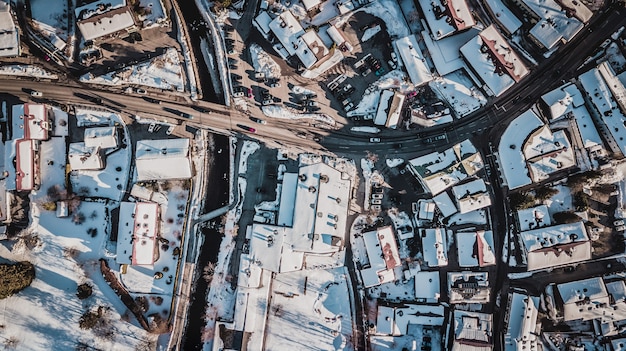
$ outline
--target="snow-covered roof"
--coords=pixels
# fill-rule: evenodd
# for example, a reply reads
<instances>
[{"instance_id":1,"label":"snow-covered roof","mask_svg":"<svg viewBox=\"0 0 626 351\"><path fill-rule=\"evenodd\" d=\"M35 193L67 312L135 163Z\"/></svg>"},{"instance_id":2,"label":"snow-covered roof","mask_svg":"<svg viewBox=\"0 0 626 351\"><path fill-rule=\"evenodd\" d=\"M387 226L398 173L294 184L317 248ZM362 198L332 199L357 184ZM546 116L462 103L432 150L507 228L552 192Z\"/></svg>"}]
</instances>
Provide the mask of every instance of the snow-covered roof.
<instances>
[{"instance_id":1,"label":"snow-covered roof","mask_svg":"<svg viewBox=\"0 0 626 351\"><path fill-rule=\"evenodd\" d=\"M506 333L504 337L504 351L538 350L538 341L536 330L539 302L539 297L525 295L515 292L510 296L509 315Z\"/></svg>"},{"instance_id":2,"label":"snow-covered roof","mask_svg":"<svg viewBox=\"0 0 626 351\"><path fill-rule=\"evenodd\" d=\"M403 304L402 307L396 307L378 306L376 329L376 334L399 336L409 334L408 328L409 324L414 325L420 325L439 326L443 325L444 319L444 307L440 305L432 306L425 305Z\"/></svg>"},{"instance_id":3,"label":"snow-covered roof","mask_svg":"<svg viewBox=\"0 0 626 351\"><path fill-rule=\"evenodd\" d=\"M491 198L486 188L485 182L480 178L453 187L452 190L458 205L459 212L462 214L486 207L491 205Z\"/></svg>"},{"instance_id":4,"label":"snow-covered roof","mask_svg":"<svg viewBox=\"0 0 626 351\"><path fill-rule=\"evenodd\" d=\"M470 40L476 36L481 31L475 28L472 28L468 30L439 40L433 40L427 31L421 31L422 37L430 55L433 63L439 75L445 75L460 69L466 69L466 65L459 53L460 48Z\"/></svg>"},{"instance_id":5,"label":"snow-covered roof","mask_svg":"<svg viewBox=\"0 0 626 351\"><path fill-rule=\"evenodd\" d=\"M255 223L252 227L252 235L250 241L250 249L249 254L255 264L263 269L273 272L288 272L302 269L304 257L304 253L294 251L288 241L291 234L290 228L273 226Z\"/></svg>"},{"instance_id":6,"label":"snow-covered roof","mask_svg":"<svg viewBox=\"0 0 626 351\"><path fill-rule=\"evenodd\" d=\"M260 11L258 15L254 20L257 28L259 28L262 33L267 34L270 32L271 28L270 29L270 24L272 21L272 19L266 11Z\"/></svg>"},{"instance_id":7,"label":"snow-covered roof","mask_svg":"<svg viewBox=\"0 0 626 351\"><path fill-rule=\"evenodd\" d=\"M16 27L11 12L10 4L4 1L0 1L0 57L9 57L18 56L20 52L19 32Z\"/></svg>"},{"instance_id":8,"label":"snow-covered roof","mask_svg":"<svg viewBox=\"0 0 626 351\"><path fill-rule=\"evenodd\" d=\"M395 47L401 58L405 68L412 82L416 87L427 83L433 79L432 75L415 37L415 35L411 35L395 40L394 43Z\"/></svg>"},{"instance_id":9,"label":"snow-covered roof","mask_svg":"<svg viewBox=\"0 0 626 351\"><path fill-rule=\"evenodd\" d=\"M269 27L281 43L289 55L297 55L301 62L306 68L310 68L317 62L317 58L314 52L310 49L305 41L302 37L305 33L301 25L291 12L292 11L284 11L271 22L270 21ZM319 43L323 44L320 39Z\"/></svg>"},{"instance_id":10,"label":"snow-covered roof","mask_svg":"<svg viewBox=\"0 0 626 351\"><path fill-rule=\"evenodd\" d=\"M522 152L524 143L531 132L544 125L542 121L533 111L529 109L516 118L510 123L500 139L501 141L498 148L499 159L502 171L509 189L515 189L532 183L529 172L526 166L525 158Z\"/></svg>"},{"instance_id":11,"label":"snow-covered roof","mask_svg":"<svg viewBox=\"0 0 626 351\"><path fill-rule=\"evenodd\" d=\"M487 100L479 88L475 84L467 74L465 69L460 69L435 79L429 83L430 88L440 97L442 101L447 101L454 111L457 118L461 118L479 109L487 103Z\"/></svg>"},{"instance_id":12,"label":"snow-covered roof","mask_svg":"<svg viewBox=\"0 0 626 351\"><path fill-rule=\"evenodd\" d=\"M459 303L476 303L485 304L490 302L490 287L488 277L488 272L478 272L465 271L461 272L448 272L448 290L450 302L454 304Z\"/></svg>"},{"instance_id":13,"label":"snow-covered roof","mask_svg":"<svg viewBox=\"0 0 626 351\"><path fill-rule=\"evenodd\" d=\"M361 273L365 287L370 287L396 280L393 269L401 265L398 249L395 239L395 235L391 226L386 226L373 231L363 233L363 240L364 240L369 261L371 267L361 270Z\"/></svg>"},{"instance_id":14,"label":"snow-covered roof","mask_svg":"<svg viewBox=\"0 0 626 351\"><path fill-rule=\"evenodd\" d=\"M626 338L618 338L616 339L612 339L611 342L612 350L617 351L626 351Z\"/></svg>"},{"instance_id":15,"label":"snow-covered roof","mask_svg":"<svg viewBox=\"0 0 626 351\"><path fill-rule=\"evenodd\" d=\"M460 51L473 70L486 85L495 96L499 96L505 91L529 73L527 68L506 40L498 31L494 25L491 25L482 31L475 37L461 47Z\"/></svg>"},{"instance_id":16,"label":"snow-covered roof","mask_svg":"<svg viewBox=\"0 0 626 351\"><path fill-rule=\"evenodd\" d=\"M587 279L558 284L557 288L563 302L563 317L565 321L577 320L581 319L586 320L604 317L605 312L610 311L609 315L613 314L613 310L618 311L618 307L614 309L609 298L607 287L601 277L595 277ZM624 302L618 300L614 302L624 305ZM603 304L610 308L604 309L601 305ZM615 312L623 316L625 312Z\"/></svg>"},{"instance_id":17,"label":"snow-covered roof","mask_svg":"<svg viewBox=\"0 0 626 351\"><path fill-rule=\"evenodd\" d=\"M452 347L452 351L489 351L493 349L493 319L491 314L459 310L454 310L453 314L454 324L453 328L454 335L454 339Z\"/></svg>"},{"instance_id":18,"label":"snow-covered roof","mask_svg":"<svg viewBox=\"0 0 626 351\"><path fill-rule=\"evenodd\" d=\"M590 70L579 76L580 83L590 99L593 106L606 126L605 131L609 132L612 139L609 144L626 155L626 128L623 122L626 118L620 106L625 106L626 102L626 90L622 82L616 77L614 72L607 62L603 62L596 68Z\"/></svg>"},{"instance_id":19,"label":"snow-covered roof","mask_svg":"<svg viewBox=\"0 0 626 351\"><path fill-rule=\"evenodd\" d=\"M50 110L46 105L42 104L24 103L26 104L12 105L12 114L11 135L12 139L48 140L49 135L49 130L50 126L48 116Z\"/></svg>"},{"instance_id":20,"label":"snow-covered roof","mask_svg":"<svg viewBox=\"0 0 626 351\"><path fill-rule=\"evenodd\" d=\"M564 131L560 130L552 133L546 125L531 134L524 146L524 153L533 182L539 182L548 178L553 173L572 167L576 165L576 161L573 150L567 137Z\"/></svg>"},{"instance_id":21,"label":"snow-covered roof","mask_svg":"<svg viewBox=\"0 0 626 351\"><path fill-rule=\"evenodd\" d=\"M379 102L376 114L374 120L374 125L385 125L387 120L388 112L390 109L390 101L394 95L394 90L387 89L382 91Z\"/></svg>"},{"instance_id":22,"label":"snow-covered roof","mask_svg":"<svg viewBox=\"0 0 626 351\"><path fill-rule=\"evenodd\" d=\"M584 100L582 94L575 85L571 83L568 83L560 87L545 94L541 97L544 103L549 107L551 118L556 119L563 116L581 106L584 106Z\"/></svg>"},{"instance_id":23,"label":"snow-covered roof","mask_svg":"<svg viewBox=\"0 0 626 351\"><path fill-rule=\"evenodd\" d=\"M541 45L547 49L553 48L560 40L569 41L584 27L584 24L574 17L570 17L566 10L561 8L555 0L522 0L525 5L539 17L539 21L535 25L529 32ZM572 6L570 10L576 10Z\"/></svg>"},{"instance_id":24,"label":"snow-covered roof","mask_svg":"<svg viewBox=\"0 0 626 351\"><path fill-rule=\"evenodd\" d=\"M551 219L548 208L545 204L526 209L518 210L517 214L520 231L526 231L540 227L545 227L551 225Z\"/></svg>"},{"instance_id":25,"label":"snow-covered roof","mask_svg":"<svg viewBox=\"0 0 626 351\"><path fill-rule=\"evenodd\" d=\"M121 6L86 18L77 16L78 20L77 25L81 32L85 40L92 40L119 32L135 26L135 23L131 8L125 6ZM83 7L76 8L76 12L78 15Z\"/></svg>"},{"instance_id":26,"label":"snow-covered roof","mask_svg":"<svg viewBox=\"0 0 626 351\"><path fill-rule=\"evenodd\" d=\"M441 1L439 0L432 1L428 0L419 0L419 2L431 32L433 38L437 40L450 35L457 31L461 31L476 24L466 1L462 0Z\"/></svg>"},{"instance_id":27,"label":"snow-covered roof","mask_svg":"<svg viewBox=\"0 0 626 351\"><path fill-rule=\"evenodd\" d=\"M501 27L511 34L517 31L523 24L501 0L485 0L487 7L492 14L494 19L499 23Z\"/></svg>"},{"instance_id":28,"label":"snow-covered roof","mask_svg":"<svg viewBox=\"0 0 626 351\"><path fill-rule=\"evenodd\" d=\"M570 224L564 224L524 231L519 234L526 253L528 270L533 270L569 264L584 261L591 259L591 245L583 221Z\"/></svg>"},{"instance_id":29,"label":"snow-covered roof","mask_svg":"<svg viewBox=\"0 0 626 351\"><path fill-rule=\"evenodd\" d=\"M593 16L593 12L582 2L575 0L556 0L557 3L563 8L563 12L566 12L570 11L573 15L575 17L579 20L584 23L588 22L591 17Z\"/></svg>"},{"instance_id":30,"label":"snow-covered roof","mask_svg":"<svg viewBox=\"0 0 626 351\"><path fill-rule=\"evenodd\" d=\"M189 157L189 139L170 139L152 140L147 139L137 141L136 146L135 159L137 175L137 181L154 180L179 179L187 179L192 177L192 170L191 161ZM162 167L165 163L168 167Z\"/></svg>"},{"instance_id":31,"label":"snow-covered roof","mask_svg":"<svg viewBox=\"0 0 626 351\"><path fill-rule=\"evenodd\" d=\"M87 147L84 142L69 143L68 159L72 170L98 170L103 169L105 165L99 148Z\"/></svg>"},{"instance_id":32,"label":"snow-covered roof","mask_svg":"<svg viewBox=\"0 0 626 351\"><path fill-rule=\"evenodd\" d=\"M308 11L312 9L321 4L321 0L301 0L302 3L306 11Z\"/></svg>"},{"instance_id":33,"label":"snow-covered roof","mask_svg":"<svg viewBox=\"0 0 626 351\"><path fill-rule=\"evenodd\" d=\"M423 256L426 264L430 267L434 267L447 266L448 262L447 253L447 239L448 231L443 228L427 228L425 229L419 229L421 235Z\"/></svg>"},{"instance_id":34,"label":"snow-covered roof","mask_svg":"<svg viewBox=\"0 0 626 351\"><path fill-rule=\"evenodd\" d=\"M325 56L329 54L329 50L326 46L323 41L315 30L308 30L303 34L301 38L307 45L310 50L315 56L318 61Z\"/></svg>"},{"instance_id":35,"label":"snow-covered roof","mask_svg":"<svg viewBox=\"0 0 626 351\"><path fill-rule=\"evenodd\" d=\"M145 265L152 265L154 262L154 256L157 238L158 214L158 204L146 202L122 202L120 205L120 213L118 229L117 248L117 254L116 261L120 264Z\"/></svg>"},{"instance_id":36,"label":"snow-covered roof","mask_svg":"<svg viewBox=\"0 0 626 351\"><path fill-rule=\"evenodd\" d=\"M278 216L277 225L290 227L293 225L295 205L296 195L296 187L298 180L298 173L284 173L283 178Z\"/></svg>"},{"instance_id":37,"label":"snow-covered roof","mask_svg":"<svg viewBox=\"0 0 626 351\"><path fill-rule=\"evenodd\" d=\"M451 351L489 351L493 349L493 332L492 315L484 313L459 310L454 310L453 316L454 320L454 339Z\"/></svg>"},{"instance_id":38,"label":"snow-covered roof","mask_svg":"<svg viewBox=\"0 0 626 351\"><path fill-rule=\"evenodd\" d=\"M15 175L16 183L16 191L26 191L33 190L35 185L35 173L40 172L35 161L35 140L20 139L15 142L16 152L16 171Z\"/></svg>"},{"instance_id":39,"label":"snow-covered roof","mask_svg":"<svg viewBox=\"0 0 626 351\"><path fill-rule=\"evenodd\" d=\"M387 119L385 125L387 128L396 129L399 119L400 119L401 111L403 107L403 103L405 98L405 95L398 92L394 92L392 100L390 105L388 114Z\"/></svg>"},{"instance_id":40,"label":"snow-covered roof","mask_svg":"<svg viewBox=\"0 0 626 351\"><path fill-rule=\"evenodd\" d=\"M438 302L440 297L440 280L438 271L420 271L415 274L414 278L415 288L415 299L429 303Z\"/></svg>"},{"instance_id":41,"label":"snow-covered roof","mask_svg":"<svg viewBox=\"0 0 626 351\"><path fill-rule=\"evenodd\" d=\"M84 132L84 143L86 147L103 148L101 149L117 147L118 140L117 137L117 128L113 126L111 127L102 127L86 128Z\"/></svg>"},{"instance_id":42,"label":"snow-covered roof","mask_svg":"<svg viewBox=\"0 0 626 351\"><path fill-rule=\"evenodd\" d=\"M434 201L432 200L426 200L420 199L422 200L418 200L418 204L419 208L418 217L419 219L428 220L433 220L434 216L434 213L436 205Z\"/></svg>"},{"instance_id":43,"label":"snow-covered roof","mask_svg":"<svg viewBox=\"0 0 626 351\"><path fill-rule=\"evenodd\" d=\"M457 208L451 198L447 192L443 192L433 197L433 200L444 218L448 217L458 212Z\"/></svg>"},{"instance_id":44,"label":"snow-covered roof","mask_svg":"<svg viewBox=\"0 0 626 351\"><path fill-rule=\"evenodd\" d=\"M126 0L99 0L97 1L91 2L75 8L75 15L78 20L84 20L97 15L116 9L126 6L127 4Z\"/></svg>"},{"instance_id":45,"label":"snow-covered roof","mask_svg":"<svg viewBox=\"0 0 626 351\"><path fill-rule=\"evenodd\" d=\"M491 231L482 231L463 232L456 232L456 240L459 266L464 267L484 267L494 265L496 262L494 253L493 234Z\"/></svg>"},{"instance_id":46,"label":"snow-covered roof","mask_svg":"<svg viewBox=\"0 0 626 351\"><path fill-rule=\"evenodd\" d=\"M329 25L326 31L328 35L332 40L335 44L339 46L346 42L345 38L338 29L338 28L333 25Z\"/></svg>"}]
</instances>

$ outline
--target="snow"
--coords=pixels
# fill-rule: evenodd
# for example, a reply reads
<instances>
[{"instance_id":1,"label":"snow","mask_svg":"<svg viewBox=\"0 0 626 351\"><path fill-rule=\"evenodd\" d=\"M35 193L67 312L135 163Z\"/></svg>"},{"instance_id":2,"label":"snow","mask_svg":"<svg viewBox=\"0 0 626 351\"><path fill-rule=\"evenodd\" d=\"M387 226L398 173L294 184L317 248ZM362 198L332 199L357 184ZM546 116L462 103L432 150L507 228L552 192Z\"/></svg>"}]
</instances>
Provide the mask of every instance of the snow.
<instances>
[{"instance_id":1,"label":"snow","mask_svg":"<svg viewBox=\"0 0 626 351\"><path fill-rule=\"evenodd\" d=\"M59 1L51 2L48 0L34 0L29 2L31 17L38 28L44 35L48 36L51 42L57 37L64 42L67 42L69 34L67 22L68 2Z\"/></svg>"},{"instance_id":2,"label":"snow","mask_svg":"<svg viewBox=\"0 0 626 351\"><path fill-rule=\"evenodd\" d=\"M566 42L572 39L584 26L578 19L569 16L569 13L561 8L557 2L553 0L523 0L524 4L539 17L539 21L535 25L530 31L530 34L547 49L551 49L562 39Z\"/></svg>"},{"instance_id":3,"label":"snow","mask_svg":"<svg viewBox=\"0 0 626 351\"><path fill-rule=\"evenodd\" d=\"M96 77L89 73L80 77L80 82L118 86L132 84L141 85L166 90L176 90L180 92L184 91L184 78L179 58L178 52L172 48L168 48L164 54L153 58L148 61L134 65Z\"/></svg>"},{"instance_id":4,"label":"snow","mask_svg":"<svg viewBox=\"0 0 626 351\"><path fill-rule=\"evenodd\" d=\"M534 229L520 233L520 240L522 241L527 257L528 270L535 270L584 261L591 259L591 244L587 235L585 227L581 221L576 223L556 225L550 227Z\"/></svg>"},{"instance_id":5,"label":"snow","mask_svg":"<svg viewBox=\"0 0 626 351\"><path fill-rule=\"evenodd\" d=\"M461 47L473 38L478 35L480 31L474 28L471 28L466 31L438 40L433 40L430 36L428 31L422 31L421 35L432 59L432 61L439 75L445 75L459 69L467 69L466 64L459 52Z\"/></svg>"},{"instance_id":6,"label":"snow","mask_svg":"<svg viewBox=\"0 0 626 351\"><path fill-rule=\"evenodd\" d=\"M572 201L572 196L570 188L563 185L558 185L554 187L558 192L549 199L545 200L544 203L548 208L549 215L552 216L556 213L567 211L573 211L574 207Z\"/></svg>"},{"instance_id":7,"label":"snow","mask_svg":"<svg viewBox=\"0 0 626 351\"><path fill-rule=\"evenodd\" d=\"M545 126L530 137L525 144L524 149L524 153L531 176L534 182L539 182L547 179L552 174L576 165L576 161L573 150L568 139L563 130L559 130L552 133L548 127Z\"/></svg>"},{"instance_id":8,"label":"snow","mask_svg":"<svg viewBox=\"0 0 626 351\"><path fill-rule=\"evenodd\" d=\"M523 150L524 143L529 134L544 124L532 110L527 110L519 116L510 124L502 135L500 144L498 147L499 161L503 174L510 190L533 183L527 170Z\"/></svg>"},{"instance_id":9,"label":"snow","mask_svg":"<svg viewBox=\"0 0 626 351\"><path fill-rule=\"evenodd\" d=\"M477 110L486 104L487 100L477 87L474 86L470 78L465 75L460 69L445 76L435 79L428 84L436 93L452 107L458 117L463 117Z\"/></svg>"},{"instance_id":10,"label":"snow","mask_svg":"<svg viewBox=\"0 0 626 351\"><path fill-rule=\"evenodd\" d=\"M491 11L495 16L495 20L510 34L516 32L523 24L501 0L486 0L485 3Z\"/></svg>"},{"instance_id":11,"label":"snow","mask_svg":"<svg viewBox=\"0 0 626 351\"><path fill-rule=\"evenodd\" d=\"M483 225L487 224L488 219L486 211L482 209L477 210L463 214L459 213L453 215L446 221L449 226L457 225L458 226L468 224Z\"/></svg>"},{"instance_id":12,"label":"snow","mask_svg":"<svg viewBox=\"0 0 626 351\"><path fill-rule=\"evenodd\" d=\"M55 80L59 78L57 75L49 72L39 67L31 65L2 65L0 68L0 75L21 76L31 77L38 78L51 79Z\"/></svg>"},{"instance_id":13,"label":"snow","mask_svg":"<svg viewBox=\"0 0 626 351\"><path fill-rule=\"evenodd\" d=\"M381 26L379 25L374 25L376 26L366 29L360 41L363 42L367 41L368 40L375 36L377 33L381 31Z\"/></svg>"},{"instance_id":14,"label":"snow","mask_svg":"<svg viewBox=\"0 0 626 351\"><path fill-rule=\"evenodd\" d=\"M400 8L397 1L391 0L380 0L378 1L369 3L369 4L355 11L363 11L380 18L384 21L387 28L387 31L391 38L399 38L409 36L410 32Z\"/></svg>"},{"instance_id":15,"label":"snow","mask_svg":"<svg viewBox=\"0 0 626 351\"><path fill-rule=\"evenodd\" d=\"M549 213L548 207L544 204L538 206L526 209L518 210L517 214L520 231L525 231L545 226L551 226L551 217Z\"/></svg>"},{"instance_id":16,"label":"snow","mask_svg":"<svg viewBox=\"0 0 626 351\"><path fill-rule=\"evenodd\" d=\"M404 159L398 158L394 158L396 159L386 159L386 163L389 168L397 167L405 163Z\"/></svg>"},{"instance_id":17,"label":"snow","mask_svg":"<svg viewBox=\"0 0 626 351\"><path fill-rule=\"evenodd\" d=\"M276 118L285 119L297 120L304 119L310 119L331 125L335 125L335 120L331 117L329 115L317 113L306 113L300 114L291 112L290 110L282 106L275 105L262 106L262 111L265 116Z\"/></svg>"},{"instance_id":18,"label":"snow","mask_svg":"<svg viewBox=\"0 0 626 351\"><path fill-rule=\"evenodd\" d=\"M360 126L356 127L351 127L350 130L354 132L359 132L375 134L379 133L381 131L379 128L370 126Z\"/></svg>"},{"instance_id":19,"label":"snow","mask_svg":"<svg viewBox=\"0 0 626 351\"><path fill-rule=\"evenodd\" d=\"M397 51L412 82L415 86L419 86L428 82L433 79L430 69L427 64L424 56L417 42L415 35L411 35L396 40L394 43Z\"/></svg>"},{"instance_id":20,"label":"snow","mask_svg":"<svg viewBox=\"0 0 626 351\"><path fill-rule=\"evenodd\" d=\"M281 77L281 69L279 65L274 61L270 55L266 52L258 45L258 44L254 43L249 46L250 53L252 60L253 66L256 72L260 72L264 73L267 78L277 78L277 79Z\"/></svg>"},{"instance_id":21,"label":"snow","mask_svg":"<svg viewBox=\"0 0 626 351\"><path fill-rule=\"evenodd\" d=\"M15 25L9 4L6 2L0 0L0 56L10 57L19 55L20 51L19 33Z\"/></svg>"},{"instance_id":22,"label":"snow","mask_svg":"<svg viewBox=\"0 0 626 351\"><path fill-rule=\"evenodd\" d=\"M147 14L142 16L137 14L138 19L143 22L143 28L149 28L157 26L163 26L167 24L168 19L165 14L164 5L162 0L139 0L139 6L147 10Z\"/></svg>"},{"instance_id":23,"label":"snow","mask_svg":"<svg viewBox=\"0 0 626 351\"><path fill-rule=\"evenodd\" d=\"M606 59L611 66L615 72L623 72L626 68L626 59L620 50L618 44L613 41L606 49L604 58Z\"/></svg>"}]
</instances>

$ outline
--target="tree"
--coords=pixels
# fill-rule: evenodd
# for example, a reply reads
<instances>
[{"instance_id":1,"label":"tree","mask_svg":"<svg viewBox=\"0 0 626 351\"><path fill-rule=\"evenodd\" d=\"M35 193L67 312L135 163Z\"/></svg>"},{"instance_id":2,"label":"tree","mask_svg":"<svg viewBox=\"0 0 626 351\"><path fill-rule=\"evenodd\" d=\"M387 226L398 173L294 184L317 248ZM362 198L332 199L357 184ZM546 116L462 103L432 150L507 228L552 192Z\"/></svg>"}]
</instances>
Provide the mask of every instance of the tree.
<instances>
[{"instance_id":1,"label":"tree","mask_svg":"<svg viewBox=\"0 0 626 351\"><path fill-rule=\"evenodd\" d=\"M13 264L0 264L0 299L3 299L16 293L22 290L30 285L35 277L35 270L32 263L26 261Z\"/></svg>"},{"instance_id":2,"label":"tree","mask_svg":"<svg viewBox=\"0 0 626 351\"><path fill-rule=\"evenodd\" d=\"M568 186L572 187L577 186L581 186L590 180L596 179L601 177L602 175L603 174L599 171L593 170L589 170L591 171L588 171L572 175L572 176L568 177L567 184Z\"/></svg>"},{"instance_id":3,"label":"tree","mask_svg":"<svg viewBox=\"0 0 626 351\"><path fill-rule=\"evenodd\" d=\"M541 201L546 200L559 193L560 192L556 189L549 187L545 186L541 186L534 189L536 199Z\"/></svg>"},{"instance_id":4,"label":"tree","mask_svg":"<svg viewBox=\"0 0 626 351\"><path fill-rule=\"evenodd\" d=\"M83 300L91 296L93 292L93 288L90 284L86 283L85 283L78 285L76 294L79 299Z\"/></svg>"},{"instance_id":5,"label":"tree","mask_svg":"<svg viewBox=\"0 0 626 351\"><path fill-rule=\"evenodd\" d=\"M556 224L566 224L578 222L582 219L572 211L562 211L564 212L559 212L554 214L553 217Z\"/></svg>"},{"instance_id":6,"label":"tree","mask_svg":"<svg viewBox=\"0 0 626 351\"><path fill-rule=\"evenodd\" d=\"M512 208L517 210L530 208L535 206L535 198L531 194L524 192L516 192L518 193L513 193L509 195L508 200L509 198L509 203Z\"/></svg>"}]
</instances>

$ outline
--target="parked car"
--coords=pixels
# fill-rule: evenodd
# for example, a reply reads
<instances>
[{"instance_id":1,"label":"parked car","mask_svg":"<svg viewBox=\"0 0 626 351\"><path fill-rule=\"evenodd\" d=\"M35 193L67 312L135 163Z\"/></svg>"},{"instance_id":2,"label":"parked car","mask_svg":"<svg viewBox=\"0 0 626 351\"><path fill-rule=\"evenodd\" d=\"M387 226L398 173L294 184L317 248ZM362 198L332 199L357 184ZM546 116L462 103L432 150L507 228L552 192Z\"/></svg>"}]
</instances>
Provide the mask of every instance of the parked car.
<instances>
[{"instance_id":1,"label":"parked car","mask_svg":"<svg viewBox=\"0 0 626 351\"><path fill-rule=\"evenodd\" d=\"M271 99L267 99L262 101L262 105L265 106L273 104L273 100Z\"/></svg>"},{"instance_id":2,"label":"parked car","mask_svg":"<svg viewBox=\"0 0 626 351\"><path fill-rule=\"evenodd\" d=\"M383 199L383 194L380 194L376 193L371 195L372 199Z\"/></svg>"},{"instance_id":3,"label":"parked car","mask_svg":"<svg viewBox=\"0 0 626 351\"><path fill-rule=\"evenodd\" d=\"M243 91L238 91L233 93L233 97L243 97L245 95Z\"/></svg>"},{"instance_id":4,"label":"parked car","mask_svg":"<svg viewBox=\"0 0 626 351\"><path fill-rule=\"evenodd\" d=\"M377 137L373 137L369 139L370 143L378 143L382 140L381 139Z\"/></svg>"},{"instance_id":5,"label":"parked car","mask_svg":"<svg viewBox=\"0 0 626 351\"><path fill-rule=\"evenodd\" d=\"M268 85L272 88L276 88L281 86L281 84L277 81L275 80L273 81Z\"/></svg>"},{"instance_id":6,"label":"parked car","mask_svg":"<svg viewBox=\"0 0 626 351\"><path fill-rule=\"evenodd\" d=\"M266 77L265 78L265 73L261 72L256 72L254 76L254 78L258 81L265 81Z\"/></svg>"},{"instance_id":7,"label":"parked car","mask_svg":"<svg viewBox=\"0 0 626 351\"><path fill-rule=\"evenodd\" d=\"M307 106L312 106L310 107L317 106L317 102L315 101L308 101L307 104Z\"/></svg>"},{"instance_id":8,"label":"parked car","mask_svg":"<svg viewBox=\"0 0 626 351\"><path fill-rule=\"evenodd\" d=\"M239 124L238 125L240 128L252 133L256 133L256 129L245 125Z\"/></svg>"},{"instance_id":9,"label":"parked car","mask_svg":"<svg viewBox=\"0 0 626 351\"><path fill-rule=\"evenodd\" d=\"M624 220L620 219L616 220L613 223L614 226L620 226L624 225Z\"/></svg>"},{"instance_id":10,"label":"parked car","mask_svg":"<svg viewBox=\"0 0 626 351\"><path fill-rule=\"evenodd\" d=\"M171 135L173 132L175 128L175 125L170 125L166 131L166 135Z\"/></svg>"},{"instance_id":11,"label":"parked car","mask_svg":"<svg viewBox=\"0 0 626 351\"><path fill-rule=\"evenodd\" d=\"M379 199L372 199L371 202L372 204L377 205L381 205L382 203L383 202Z\"/></svg>"},{"instance_id":12,"label":"parked car","mask_svg":"<svg viewBox=\"0 0 626 351\"><path fill-rule=\"evenodd\" d=\"M155 130L156 124L157 123L153 122L149 124L148 131L149 133L153 133Z\"/></svg>"},{"instance_id":13,"label":"parked car","mask_svg":"<svg viewBox=\"0 0 626 351\"><path fill-rule=\"evenodd\" d=\"M250 117L250 121L251 120L256 123L262 124L264 125L268 123L264 120L256 117Z\"/></svg>"},{"instance_id":14,"label":"parked car","mask_svg":"<svg viewBox=\"0 0 626 351\"><path fill-rule=\"evenodd\" d=\"M253 90L250 88L248 88L247 91L248 98L253 99L254 97Z\"/></svg>"},{"instance_id":15,"label":"parked car","mask_svg":"<svg viewBox=\"0 0 626 351\"><path fill-rule=\"evenodd\" d=\"M192 106L192 108L201 113L211 113L211 110L200 106Z\"/></svg>"}]
</instances>

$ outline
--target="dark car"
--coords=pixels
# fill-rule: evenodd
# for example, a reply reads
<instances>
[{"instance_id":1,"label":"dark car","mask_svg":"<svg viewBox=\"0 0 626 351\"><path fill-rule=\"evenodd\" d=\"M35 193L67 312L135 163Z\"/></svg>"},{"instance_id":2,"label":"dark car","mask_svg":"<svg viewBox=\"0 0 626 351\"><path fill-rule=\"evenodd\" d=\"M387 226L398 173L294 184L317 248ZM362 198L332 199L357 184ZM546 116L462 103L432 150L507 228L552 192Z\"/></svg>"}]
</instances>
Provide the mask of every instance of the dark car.
<instances>
[{"instance_id":1,"label":"dark car","mask_svg":"<svg viewBox=\"0 0 626 351\"><path fill-rule=\"evenodd\" d=\"M256 123L262 124L266 124L268 123L264 120L256 117L250 117L250 121L251 120Z\"/></svg>"},{"instance_id":2,"label":"dark car","mask_svg":"<svg viewBox=\"0 0 626 351\"><path fill-rule=\"evenodd\" d=\"M200 106L192 106L193 109L201 113L211 113L211 110Z\"/></svg>"},{"instance_id":3,"label":"dark car","mask_svg":"<svg viewBox=\"0 0 626 351\"><path fill-rule=\"evenodd\" d=\"M244 130L245 130L252 133L256 133L256 129L245 125L239 124L237 124L237 126Z\"/></svg>"},{"instance_id":4,"label":"dark car","mask_svg":"<svg viewBox=\"0 0 626 351\"><path fill-rule=\"evenodd\" d=\"M158 104L162 103L161 102L160 100L149 97L144 96L143 99L148 102Z\"/></svg>"}]
</instances>

